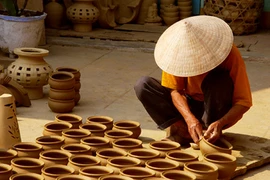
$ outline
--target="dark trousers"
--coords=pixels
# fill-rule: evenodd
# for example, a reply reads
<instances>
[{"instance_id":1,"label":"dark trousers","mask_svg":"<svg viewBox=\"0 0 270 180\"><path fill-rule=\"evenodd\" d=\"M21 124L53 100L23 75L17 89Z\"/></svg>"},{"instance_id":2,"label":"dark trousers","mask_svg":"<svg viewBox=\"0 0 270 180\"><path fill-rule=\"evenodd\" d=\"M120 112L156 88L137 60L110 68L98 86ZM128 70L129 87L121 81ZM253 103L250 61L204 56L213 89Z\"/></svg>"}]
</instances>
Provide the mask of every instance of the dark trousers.
<instances>
[{"instance_id":1,"label":"dark trousers","mask_svg":"<svg viewBox=\"0 0 270 180\"><path fill-rule=\"evenodd\" d=\"M214 122L224 116L229 110L232 106L232 102L233 92L234 87L233 82L228 72L223 70L215 69L210 71L203 81L201 87L202 91L204 95L204 101L197 101L193 99L188 95L186 95L189 107L191 111L195 116L202 124L203 128L207 128L212 122ZM145 76L140 78L137 82L134 87L135 92L137 96L150 116L155 122L160 129L165 129L170 126L174 123L180 120L184 120L182 116L179 112L175 107L172 101L170 93L171 90L165 87L161 86L161 82L154 78Z\"/></svg>"}]
</instances>

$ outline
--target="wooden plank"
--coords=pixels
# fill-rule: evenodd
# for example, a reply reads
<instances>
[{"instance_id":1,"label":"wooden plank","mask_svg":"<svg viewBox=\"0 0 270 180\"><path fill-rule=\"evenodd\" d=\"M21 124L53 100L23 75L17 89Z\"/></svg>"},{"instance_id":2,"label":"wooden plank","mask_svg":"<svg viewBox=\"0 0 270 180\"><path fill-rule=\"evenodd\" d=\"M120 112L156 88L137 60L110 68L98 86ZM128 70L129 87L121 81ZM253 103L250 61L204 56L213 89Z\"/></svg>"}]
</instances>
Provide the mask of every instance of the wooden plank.
<instances>
[{"instance_id":1,"label":"wooden plank","mask_svg":"<svg viewBox=\"0 0 270 180\"><path fill-rule=\"evenodd\" d=\"M132 24L123 24L125 25L118 26L113 29L117 30L121 30L132 31L143 32L160 33L160 34L164 32L168 27L169 26L160 26L148 25Z\"/></svg>"}]
</instances>

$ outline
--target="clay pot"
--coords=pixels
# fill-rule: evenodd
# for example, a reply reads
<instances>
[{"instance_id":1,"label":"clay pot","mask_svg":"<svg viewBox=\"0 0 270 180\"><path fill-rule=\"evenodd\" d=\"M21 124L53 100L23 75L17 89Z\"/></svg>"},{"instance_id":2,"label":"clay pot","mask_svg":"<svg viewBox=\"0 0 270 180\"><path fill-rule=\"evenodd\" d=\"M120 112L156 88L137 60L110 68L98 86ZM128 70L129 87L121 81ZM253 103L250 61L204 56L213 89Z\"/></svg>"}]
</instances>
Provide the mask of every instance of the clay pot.
<instances>
[{"instance_id":1,"label":"clay pot","mask_svg":"<svg viewBox=\"0 0 270 180\"><path fill-rule=\"evenodd\" d=\"M62 133L63 138L64 136L65 142L64 140L65 144L77 143L80 143L81 139L86 137L90 137L91 133L90 131L82 129L67 129L69 130L64 130Z\"/></svg>"},{"instance_id":2,"label":"clay pot","mask_svg":"<svg viewBox=\"0 0 270 180\"><path fill-rule=\"evenodd\" d=\"M161 175L161 173L165 172L163 171L174 170L179 169L179 163L176 162L168 159L156 158L158 159L154 159L147 161L146 160L145 166L146 168L154 170L156 172L156 176L160 177Z\"/></svg>"},{"instance_id":3,"label":"clay pot","mask_svg":"<svg viewBox=\"0 0 270 180\"><path fill-rule=\"evenodd\" d=\"M179 170L168 170L170 171L166 171L162 173L161 172L161 177L165 179L175 179L190 180L195 180L196 178L197 177L193 174L185 171Z\"/></svg>"},{"instance_id":4,"label":"clay pot","mask_svg":"<svg viewBox=\"0 0 270 180\"><path fill-rule=\"evenodd\" d=\"M44 166L44 162L36 158L24 157L18 157L20 158L16 158L12 159L11 164L12 167L14 172L17 173L35 173L40 174L41 172L41 170Z\"/></svg>"},{"instance_id":5,"label":"clay pot","mask_svg":"<svg viewBox=\"0 0 270 180\"><path fill-rule=\"evenodd\" d=\"M8 149L6 150L0 150L0 163L6 164L10 165L11 164L11 160L14 158L16 158L18 154L17 151L16 151L12 149Z\"/></svg>"},{"instance_id":6,"label":"clay pot","mask_svg":"<svg viewBox=\"0 0 270 180\"><path fill-rule=\"evenodd\" d=\"M84 144L90 146L91 148L92 153L95 155L97 150L104 148L108 148L112 147L110 145L110 141L107 139L103 137L93 136L92 137L88 137L84 138L81 139L81 144Z\"/></svg>"},{"instance_id":7,"label":"clay pot","mask_svg":"<svg viewBox=\"0 0 270 180\"><path fill-rule=\"evenodd\" d=\"M107 164L106 166L111 168L113 169L115 174L119 174L120 173L120 169L128 167L131 167L140 166L141 162L139 159L135 158L122 156L123 157L114 157L107 160Z\"/></svg>"},{"instance_id":8,"label":"clay pot","mask_svg":"<svg viewBox=\"0 0 270 180\"><path fill-rule=\"evenodd\" d=\"M160 156L160 152L152 149L142 148L136 148L138 149L133 149L128 152L128 156L139 159L141 160L142 166L145 166L145 162L152 159L159 158Z\"/></svg>"},{"instance_id":9,"label":"clay pot","mask_svg":"<svg viewBox=\"0 0 270 180\"><path fill-rule=\"evenodd\" d=\"M75 114L59 114L55 116L55 121L63 122L67 122L72 124L72 129L78 129L79 127L82 123L82 117Z\"/></svg>"},{"instance_id":10,"label":"clay pot","mask_svg":"<svg viewBox=\"0 0 270 180\"><path fill-rule=\"evenodd\" d=\"M121 175L106 175L101 177L97 180L134 180L132 178L123 176Z\"/></svg>"},{"instance_id":11,"label":"clay pot","mask_svg":"<svg viewBox=\"0 0 270 180\"><path fill-rule=\"evenodd\" d=\"M50 150L42 151L40 154L40 155L39 159L43 161L44 163L44 167L46 167L57 164L67 165L68 164L68 160L72 155L72 154L66 151L63 151L59 149L60 150Z\"/></svg>"},{"instance_id":12,"label":"clay pot","mask_svg":"<svg viewBox=\"0 0 270 180\"><path fill-rule=\"evenodd\" d=\"M174 12L169 12L171 11L168 12L164 11L163 14L163 16L168 17L178 17L179 16L179 12L178 11Z\"/></svg>"},{"instance_id":13,"label":"clay pot","mask_svg":"<svg viewBox=\"0 0 270 180\"><path fill-rule=\"evenodd\" d=\"M84 123L86 124L82 124L78 127L81 129L84 129L89 131L91 132L91 136L98 136L103 137L107 127L105 125L98 123Z\"/></svg>"},{"instance_id":14,"label":"clay pot","mask_svg":"<svg viewBox=\"0 0 270 180\"><path fill-rule=\"evenodd\" d=\"M49 82L50 88L64 90L64 89L66 90L74 88L75 82L75 78L73 74L68 72L53 72L49 77L48 84Z\"/></svg>"},{"instance_id":15,"label":"clay pot","mask_svg":"<svg viewBox=\"0 0 270 180\"><path fill-rule=\"evenodd\" d=\"M142 167L126 167L128 168L124 168L120 170L120 175L130 177L136 180L137 179L139 180L150 177L154 177L156 174L154 170L153 172L153 170Z\"/></svg>"},{"instance_id":16,"label":"clay pot","mask_svg":"<svg viewBox=\"0 0 270 180\"><path fill-rule=\"evenodd\" d=\"M113 127L113 129L124 130L128 130L133 132L132 138L138 138L140 136L141 132L141 130L140 123L135 121L127 120L122 120L120 121L114 122Z\"/></svg>"},{"instance_id":17,"label":"clay pot","mask_svg":"<svg viewBox=\"0 0 270 180\"><path fill-rule=\"evenodd\" d=\"M12 174L12 167L10 165L6 164L0 164L0 179L3 180L9 180L9 179Z\"/></svg>"},{"instance_id":18,"label":"clay pot","mask_svg":"<svg viewBox=\"0 0 270 180\"><path fill-rule=\"evenodd\" d=\"M128 138L120 138L122 139L117 139L113 141L112 142L112 147L116 149L121 149L126 151L127 152L133 149L138 148L142 148L142 141L138 139Z\"/></svg>"},{"instance_id":19,"label":"clay pot","mask_svg":"<svg viewBox=\"0 0 270 180\"><path fill-rule=\"evenodd\" d=\"M42 173L41 174L45 179L46 180L55 180L57 177L65 175L69 175L74 174L75 170L73 168L66 165L52 165L47 167L46 167L42 169Z\"/></svg>"},{"instance_id":20,"label":"clay pot","mask_svg":"<svg viewBox=\"0 0 270 180\"><path fill-rule=\"evenodd\" d=\"M57 71L64 72L62 71L67 72L68 72L73 74L76 81L79 81L81 76L81 75L80 71L76 68L70 67L58 67L54 70Z\"/></svg>"},{"instance_id":21,"label":"clay pot","mask_svg":"<svg viewBox=\"0 0 270 180\"><path fill-rule=\"evenodd\" d=\"M124 152L126 151L110 148L103 148L105 149L101 149L97 150L96 154L96 158L97 156L101 161L101 165L103 166L107 165L107 160L111 158L118 157L122 157L127 156L127 152Z\"/></svg>"},{"instance_id":22,"label":"clay pot","mask_svg":"<svg viewBox=\"0 0 270 180\"><path fill-rule=\"evenodd\" d=\"M98 180L98 178L102 176L109 175L113 174L114 172L111 168L102 166L91 166L87 167L84 167L79 170L79 175L81 175L86 176L91 178L91 180Z\"/></svg>"},{"instance_id":23,"label":"clay pot","mask_svg":"<svg viewBox=\"0 0 270 180\"><path fill-rule=\"evenodd\" d=\"M192 5L192 1L178 1L178 6L181 7L187 7Z\"/></svg>"},{"instance_id":24,"label":"clay pot","mask_svg":"<svg viewBox=\"0 0 270 180\"><path fill-rule=\"evenodd\" d=\"M19 174L15 174L11 176L9 180L45 180L44 177L39 174L33 173L23 173Z\"/></svg>"},{"instance_id":25,"label":"clay pot","mask_svg":"<svg viewBox=\"0 0 270 180\"><path fill-rule=\"evenodd\" d=\"M200 152L201 150L202 155L211 153L216 152L220 152L224 153L231 154L233 147L228 141L223 138L220 138L213 144L209 142L204 138L202 138L199 142Z\"/></svg>"},{"instance_id":26,"label":"clay pot","mask_svg":"<svg viewBox=\"0 0 270 180\"><path fill-rule=\"evenodd\" d=\"M131 137L133 133L131 131L125 130L118 130L114 129L116 130L109 130L105 131L104 136L106 138L110 141L111 144L114 140L124 138L129 138Z\"/></svg>"},{"instance_id":27,"label":"clay pot","mask_svg":"<svg viewBox=\"0 0 270 180\"><path fill-rule=\"evenodd\" d=\"M82 144L75 143L73 144L66 144L61 147L61 150L67 151L73 155L83 154L88 155L92 155L91 149L90 146L89 146Z\"/></svg>"},{"instance_id":28,"label":"clay pot","mask_svg":"<svg viewBox=\"0 0 270 180\"><path fill-rule=\"evenodd\" d=\"M165 157L167 152L171 151L172 150L179 150L181 149L181 145L179 143L171 141L152 141L154 142L150 142L149 145L150 148L156 150L160 152L160 157Z\"/></svg>"},{"instance_id":29,"label":"clay pot","mask_svg":"<svg viewBox=\"0 0 270 180\"><path fill-rule=\"evenodd\" d=\"M12 148L17 151L18 155L18 157L28 157L37 158L39 157L39 153L43 150L41 145L38 144L33 142L22 142L14 144Z\"/></svg>"},{"instance_id":30,"label":"clay pot","mask_svg":"<svg viewBox=\"0 0 270 180\"><path fill-rule=\"evenodd\" d=\"M79 169L84 168L82 167L87 167L99 165L101 161L100 160L99 158L89 155L75 155L69 158L68 166L73 167L75 171L74 173L77 174L79 174Z\"/></svg>"},{"instance_id":31,"label":"clay pot","mask_svg":"<svg viewBox=\"0 0 270 180\"><path fill-rule=\"evenodd\" d=\"M190 172L196 176L196 179L205 180L217 180L218 176L218 169L216 165L210 163L197 161L193 161L195 162L189 162L184 164L184 171Z\"/></svg>"},{"instance_id":32,"label":"clay pot","mask_svg":"<svg viewBox=\"0 0 270 180\"><path fill-rule=\"evenodd\" d=\"M106 125L107 129L108 130L112 129L114 120L112 120L114 119L108 116L89 116L91 117L87 117L86 122L86 123L93 122L100 123Z\"/></svg>"},{"instance_id":33,"label":"clay pot","mask_svg":"<svg viewBox=\"0 0 270 180\"><path fill-rule=\"evenodd\" d=\"M233 174L235 170L237 165L236 164L236 157L233 156L229 154L216 152L216 153L205 154L204 157L204 161L215 164L218 168L218 179L231 179Z\"/></svg>"},{"instance_id":34,"label":"clay pot","mask_svg":"<svg viewBox=\"0 0 270 180\"><path fill-rule=\"evenodd\" d=\"M75 96L75 92L74 88L66 90L62 90L50 88L49 92L49 96L51 99L64 100L74 100Z\"/></svg>"},{"instance_id":35,"label":"clay pot","mask_svg":"<svg viewBox=\"0 0 270 180\"><path fill-rule=\"evenodd\" d=\"M93 179L85 176L79 175L61 175L63 176L59 176L59 177L55 179L58 180L91 180Z\"/></svg>"},{"instance_id":36,"label":"clay pot","mask_svg":"<svg viewBox=\"0 0 270 180\"><path fill-rule=\"evenodd\" d=\"M179 163L181 169L185 168L184 167L184 164L187 162L198 161L198 156L199 158L198 154L194 153L195 152L186 151L176 150L172 150L174 151L170 151L166 153L166 159L169 159L175 161Z\"/></svg>"},{"instance_id":37,"label":"clay pot","mask_svg":"<svg viewBox=\"0 0 270 180\"><path fill-rule=\"evenodd\" d=\"M64 143L64 138L61 136L42 136L37 138L36 138L35 142L38 144L42 145L43 150L60 149L60 148Z\"/></svg>"},{"instance_id":38,"label":"clay pot","mask_svg":"<svg viewBox=\"0 0 270 180\"><path fill-rule=\"evenodd\" d=\"M47 27L59 29L61 26L62 22L64 18L65 13L65 9L63 5L59 3L55 0L52 0L52 1L45 5L44 8L44 12L48 13L47 14L47 18L46 16L45 22Z\"/></svg>"},{"instance_id":39,"label":"clay pot","mask_svg":"<svg viewBox=\"0 0 270 180\"><path fill-rule=\"evenodd\" d=\"M49 97L48 100L48 107L53 111L51 112L60 113L67 113L72 111L75 106L75 104L74 99L70 100L63 100L53 99Z\"/></svg>"},{"instance_id":40,"label":"clay pot","mask_svg":"<svg viewBox=\"0 0 270 180\"><path fill-rule=\"evenodd\" d=\"M45 136L62 136L62 131L64 130L71 129L72 125L71 123L63 122L52 122L48 123L44 125L43 134Z\"/></svg>"},{"instance_id":41,"label":"clay pot","mask_svg":"<svg viewBox=\"0 0 270 180\"><path fill-rule=\"evenodd\" d=\"M177 22L178 20L179 22L179 17L177 16L178 17L173 17L163 16L163 20L166 25L169 26Z\"/></svg>"}]
</instances>

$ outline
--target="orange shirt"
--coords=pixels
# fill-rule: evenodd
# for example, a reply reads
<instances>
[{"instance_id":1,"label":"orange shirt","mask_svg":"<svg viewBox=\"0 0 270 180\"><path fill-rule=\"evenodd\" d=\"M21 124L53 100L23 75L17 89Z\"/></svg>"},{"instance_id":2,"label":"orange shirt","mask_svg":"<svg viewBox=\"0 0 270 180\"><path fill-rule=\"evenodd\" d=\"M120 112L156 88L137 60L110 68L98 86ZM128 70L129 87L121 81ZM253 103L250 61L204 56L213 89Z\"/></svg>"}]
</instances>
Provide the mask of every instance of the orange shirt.
<instances>
[{"instance_id":1,"label":"orange shirt","mask_svg":"<svg viewBox=\"0 0 270 180\"><path fill-rule=\"evenodd\" d=\"M236 46L233 46L231 51L227 58L218 66L229 71L232 79L234 83L233 104L237 104L248 107L252 107L252 100L250 87L249 82L246 71L245 64L243 60L239 51ZM194 99L199 101L203 101L204 99L203 93L201 89L201 84L203 80L208 73L203 74L191 77L187 77L187 87L185 87L184 77L179 77L171 75L163 71L162 74L162 78L161 82L162 86L169 87L167 88L178 90L185 90L186 94L190 95Z\"/></svg>"}]
</instances>

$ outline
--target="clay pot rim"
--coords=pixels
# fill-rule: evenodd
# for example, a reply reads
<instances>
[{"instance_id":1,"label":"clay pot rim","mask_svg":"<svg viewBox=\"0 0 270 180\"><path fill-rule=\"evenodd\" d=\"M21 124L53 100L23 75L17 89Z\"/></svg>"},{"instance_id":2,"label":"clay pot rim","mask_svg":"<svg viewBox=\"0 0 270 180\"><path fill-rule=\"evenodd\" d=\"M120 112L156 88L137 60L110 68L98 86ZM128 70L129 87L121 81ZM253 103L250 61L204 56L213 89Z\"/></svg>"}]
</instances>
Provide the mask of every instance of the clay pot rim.
<instances>
[{"instance_id":1,"label":"clay pot rim","mask_svg":"<svg viewBox=\"0 0 270 180\"><path fill-rule=\"evenodd\" d=\"M169 171L165 171L161 173L161 177L166 178L166 176L164 175L171 173L175 173L183 175L191 178L195 180L196 178L197 177L193 174L189 172L181 170L167 170Z\"/></svg>"},{"instance_id":2,"label":"clay pot rim","mask_svg":"<svg viewBox=\"0 0 270 180\"><path fill-rule=\"evenodd\" d=\"M116 152L121 152L118 154L123 154L116 157L128 156L127 155L129 154L125 151L120 149L106 148L101 148L103 149L99 149L96 151L96 155L102 157L103 158L107 158L109 157L102 154L99 154L105 151L106 153L106 151L109 152L113 152L111 151Z\"/></svg>"},{"instance_id":3,"label":"clay pot rim","mask_svg":"<svg viewBox=\"0 0 270 180\"><path fill-rule=\"evenodd\" d=\"M5 150L1 149L0 152L2 152L10 154L11 155L4 156L0 156L0 161L2 159L13 158L17 156L18 154L18 152L16 150L12 149Z\"/></svg>"},{"instance_id":4,"label":"clay pot rim","mask_svg":"<svg viewBox=\"0 0 270 180\"><path fill-rule=\"evenodd\" d=\"M43 147L41 147L43 146L34 142L20 142L15 144L11 147L15 150L18 151L24 151L29 152L42 150ZM35 148L29 149L21 148L16 146L20 146L21 145L28 145L35 146Z\"/></svg>"},{"instance_id":5,"label":"clay pot rim","mask_svg":"<svg viewBox=\"0 0 270 180\"><path fill-rule=\"evenodd\" d=\"M126 133L126 135L118 136L116 137L119 138L125 138L129 137L133 135L133 132L128 130L122 130L113 129L105 131L104 136L106 136L110 138L114 138L115 136L110 135L109 133L114 132L121 132Z\"/></svg>"},{"instance_id":6,"label":"clay pot rim","mask_svg":"<svg viewBox=\"0 0 270 180\"><path fill-rule=\"evenodd\" d=\"M62 133L63 136L68 137L75 138L73 137L77 138L81 138L86 136L90 136L91 134L91 132L87 130L83 129L65 129L67 130L63 130ZM69 132L81 132L86 134L78 135L71 135L66 133Z\"/></svg>"},{"instance_id":7,"label":"clay pot rim","mask_svg":"<svg viewBox=\"0 0 270 180\"><path fill-rule=\"evenodd\" d=\"M59 136L41 136L35 139L36 143L43 145L49 145L63 143L65 139L63 138L65 137ZM46 140L46 142L40 141L42 139L54 139L58 141L47 142Z\"/></svg>"},{"instance_id":8,"label":"clay pot rim","mask_svg":"<svg viewBox=\"0 0 270 180\"><path fill-rule=\"evenodd\" d=\"M143 178L152 177L156 175L156 172L154 170L143 167L138 167L134 166L136 167L129 167L121 168L120 171L120 175L127 176L133 178ZM146 175L138 175L140 174L136 175L127 174L123 171L129 170L133 170L135 169L139 170L137 171L149 172L149 175L145 176Z\"/></svg>"},{"instance_id":9,"label":"clay pot rim","mask_svg":"<svg viewBox=\"0 0 270 180\"><path fill-rule=\"evenodd\" d=\"M129 129L140 128L141 124L139 122L131 120L119 120L115 122L114 121L113 127L120 129ZM131 124L135 126L129 127L119 126L120 122L121 123Z\"/></svg>"},{"instance_id":10,"label":"clay pot rim","mask_svg":"<svg viewBox=\"0 0 270 180\"><path fill-rule=\"evenodd\" d=\"M63 175L56 178L56 180L65 180L67 178L69 180L71 180L69 179L73 177L74 178L78 178L75 180L93 180L91 178L86 176L80 177L80 176L76 174L73 174L69 175Z\"/></svg>"},{"instance_id":11,"label":"clay pot rim","mask_svg":"<svg viewBox=\"0 0 270 180\"><path fill-rule=\"evenodd\" d=\"M65 151L69 151L70 153L75 152L77 153L78 151L80 152L90 151L91 149L91 147L87 145L78 143L73 143L69 144L65 144L60 147L60 149ZM84 147L85 149L79 151L79 150L73 150L75 151L71 150L68 150L64 148L69 147L70 146L77 147Z\"/></svg>"},{"instance_id":12,"label":"clay pot rim","mask_svg":"<svg viewBox=\"0 0 270 180\"><path fill-rule=\"evenodd\" d=\"M4 169L6 170L1 170L1 174L4 173L12 171L12 169L11 165L6 164L2 163L0 163L0 167L6 168Z\"/></svg>"},{"instance_id":13,"label":"clay pot rim","mask_svg":"<svg viewBox=\"0 0 270 180\"><path fill-rule=\"evenodd\" d=\"M67 151L65 151L58 149L50 149L52 150L47 150L40 152L39 156L43 158L44 159L53 160L57 160L61 161L62 160L68 159L73 155ZM62 154L67 156L65 157L60 157L62 158L56 157L50 157L43 155L46 153L57 153Z\"/></svg>"},{"instance_id":14,"label":"clay pot rim","mask_svg":"<svg viewBox=\"0 0 270 180\"><path fill-rule=\"evenodd\" d=\"M116 139L112 141L112 145L116 147L123 148L129 148L141 146L143 143L141 140L132 138L119 138L121 139ZM135 145L120 145L116 143L120 141L128 141L138 143Z\"/></svg>"},{"instance_id":15,"label":"clay pot rim","mask_svg":"<svg viewBox=\"0 0 270 180\"><path fill-rule=\"evenodd\" d=\"M199 144L201 140L202 141L206 143L208 145L215 148L215 149L229 151L227 150L232 150L233 148L232 144L228 141L223 138L219 138L219 142L220 141L228 147L226 148L220 147L213 144L209 142L203 137L199 142Z\"/></svg>"},{"instance_id":16,"label":"clay pot rim","mask_svg":"<svg viewBox=\"0 0 270 180\"><path fill-rule=\"evenodd\" d=\"M149 145L150 147L157 150L162 150L160 151L164 150L162 151L167 150L172 148L165 148L157 147L154 145L160 143L163 144L171 144L175 146L176 147L172 147L173 149L176 148L181 148L181 145L179 143L171 141L152 141L154 142L150 142Z\"/></svg>"},{"instance_id":17,"label":"clay pot rim","mask_svg":"<svg viewBox=\"0 0 270 180\"><path fill-rule=\"evenodd\" d=\"M79 127L80 129L84 129L89 131L92 132L92 131L95 132L105 132L107 130L107 126L103 124L99 123L90 122L88 123L80 124ZM84 126L89 126L87 125L91 126L92 125L98 127L102 128L100 129L95 129L97 130L94 129L90 129L92 130L84 128Z\"/></svg>"},{"instance_id":18,"label":"clay pot rim","mask_svg":"<svg viewBox=\"0 0 270 180\"><path fill-rule=\"evenodd\" d=\"M99 165L95 165L97 166L91 166L83 167L79 169L79 174L86 175L84 176L88 176L90 175L96 177L97 175L97 177L105 175L109 175L114 173L114 170L108 167ZM91 169L95 170L96 169L101 169L105 171L103 172L108 172L108 174L97 174L85 172L85 170L88 170L86 169Z\"/></svg>"},{"instance_id":19,"label":"clay pot rim","mask_svg":"<svg viewBox=\"0 0 270 180\"><path fill-rule=\"evenodd\" d=\"M184 168L185 168L190 171L192 172L203 173L201 174L206 174L218 171L218 167L215 165L211 163L198 161L194 161L192 162L188 162L184 164ZM188 166L193 164L197 164L207 166L211 168L211 170L205 171L193 169L192 169Z\"/></svg>"},{"instance_id":20,"label":"clay pot rim","mask_svg":"<svg viewBox=\"0 0 270 180\"><path fill-rule=\"evenodd\" d=\"M45 49L40 48L28 47L24 47L20 48L16 48L14 49L14 53L18 55L19 56L37 57L41 57L46 56L49 54L49 51Z\"/></svg>"},{"instance_id":21,"label":"clay pot rim","mask_svg":"<svg viewBox=\"0 0 270 180\"><path fill-rule=\"evenodd\" d=\"M75 81L75 77L72 73L68 72L60 71L56 71L52 73L49 77L51 80L56 81L64 82L69 81L74 79ZM55 75L59 75L60 74L65 75L69 78L64 79L60 79L54 78Z\"/></svg>"},{"instance_id":22,"label":"clay pot rim","mask_svg":"<svg viewBox=\"0 0 270 180\"><path fill-rule=\"evenodd\" d=\"M35 173L21 173L19 174L13 174L10 178L10 180L12 180L16 177L20 176L27 177L35 177L39 178L39 180L45 180L43 176L39 174ZM40 179L41 177L43 179Z\"/></svg>"},{"instance_id":23,"label":"clay pot rim","mask_svg":"<svg viewBox=\"0 0 270 180\"><path fill-rule=\"evenodd\" d=\"M107 180L105 179L109 178L112 179L110 178L114 178L117 180L134 180L132 178L128 177L124 177L120 175L114 175L116 174L112 175L109 175L101 176L99 180ZM116 179L117 177L118 179Z\"/></svg>"},{"instance_id":24,"label":"clay pot rim","mask_svg":"<svg viewBox=\"0 0 270 180\"><path fill-rule=\"evenodd\" d=\"M72 124L67 122L54 121L49 123L48 123L44 125L44 127L47 131L56 132L62 131L65 130L65 129L55 130L56 129L49 129L48 126L56 124L60 124L64 125L62 124L67 125L67 128L65 128L68 129L72 128Z\"/></svg>"},{"instance_id":25,"label":"clay pot rim","mask_svg":"<svg viewBox=\"0 0 270 180\"><path fill-rule=\"evenodd\" d=\"M187 151L175 150L171 150L173 151L169 151L166 153L166 157L173 160L182 161L186 161L197 160L199 157L199 155L193 152ZM176 158L170 155L171 154L173 153L176 153L188 155L192 156L194 157L186 158Z\"/></svg>"},{"instance_id":26,"label":"clay pot rim","mask_svg":"<svg viewBox=\"0 0 270 180\"><path fill-rule=\"evenodd\" d=\"M30 168L42 167L46 164L41 160L36 158L26 157L19 157L17 158L13 158L11 161L11 165L18 167L22 167L27 169ZM35 162L39 165L31 166L25 166L17 164L15 163L18 161L30 161Z\"/></svg>"},{"instance_id":27,"label":"clay pot rim","mask_svg":"<svg viewBox=\"0 0 270 180\"><path fill-rule=\"evenodd\" d=\"M74 155L70 157L69 157L68 161L70 161L68 162L77 166L85 167L86 166L99 165L101 162L101 160L94 156L88 155L81 155L77 154L79 155ZM73 161L73 159L77 159L75 158L83 158L93 160L94 163L88 164L81 164Z\"/></svg>"},{"instance_id":28,"label":"clay pot rim","mask_svg":"<svg viewBox=\"0 0 270 180\"><path fill-rule=\"evenodd\" d=\"M60 72L65 71L73 73L76 73L80 71L78 70L80 69L71 67L65 66L60 66L62 67L58 67L54 70L58 72L59 71Z\"/></svg>"},{"instance_id":29,"label":"clay pot rim","mask_svg":"<svg viewBox=\"0 0 270 180\"><path fill-rule=\"evenodd\" d=\"M147 159L151 158L160 157L160 154L162 154L158 151L153 149L141 148L135 148L137 149L133 149L128 152L128 154L129 156L141 159ZM153 155L151 156L140 156L132 154L133 152L137 152L135 151L139 152L137 151L144 152L142 151L147 152L153 153Z\"/></svg>"},{"instance_id":30,"label":"clay pot rim","mask_svg":"<svg viewBox=\"0 0 270 180\"><path fill-rule=\"evenodd\" d=\"M63 114L58 114L55 116L55 120L61 122L68 122L72 124L73 123L75 123L82 122L83 118L80 116L76 114L75 114L61 113ZM73 120L69 120L67 121L62 119L58 119L62 117L70 117L74 118L74 122Z\"/></svg>"},{"instance_id":31,"label":"clay pot rim","mask_svg":"<svg viewBox=\"0 0 270 180\"><path fill-rule=\"evenodd\" d=\"M175 168L177 168L181 165L177 162L172 160L160 158L154 158L156 159L152 159L145 162L145 166L151 169L158 170L163 170L161 171L167 170L171 170L172 168L170 167L166 168L162 167L163 168L151 166L150 164L153 162L164 162L169 163L174 165L176 167L172 167Z\"/></svg>"},{"instance_id":32,"label":"clay pot rim","mask_svg":"<svg viewBox=\"0 0 270 180\"><path fill-rule=\"evenodd\" d=\"M137 166L141 164L141 160L140 160L136 158L124 156L120 156L118 157L114 157L107 159L107 163L112 166L120 168L123 167L123 165L119 164L117 164L111 161L120 160L126 160L132 162L136 163L135 164L127 165L125 164L124 166L126 167L130 167Z\"/></svg>"},{"instance_id":33,"label":"clay pot rim","mask_svg":"<svg viewBox=\"0 0 270 180\"><path fill-rule=\"evenodd\" d=\"M88 145L89 143L89 146L101 145L105 145L110 143L110 141L106 138L98 136L89 136L91 137L86 137L81 139L80 141L83 145L84 144ZM86 142L84 141L88 139L97 139L102 141L104 142L98 143L92 143Z\"/></svg>"},{"instance_id":34,"label":"clay pot rim","mask_svg":"<svg viewBox=\"0 0 270 180\"><path fill-rule=\"evenodd\" d=\"M211 153L204 154L204 156L203 156L206 161L214 163L223 164L234 162L236 161L236 157L230 154L218 152L215 152ZM209 158L209 156L211 156L212 155L216 156L225 157L227 159L229 160L223 161L217 160Z\"/></svg>"},{"instance_id":35,"label":"clay pot rim","mask_svg":"<svg viewBox=\"0 0 270 180\"><path fill-rule=\"evenodd\" d=\"M56 165L52 165L42 168L41 170L42 174L48 175L49 176L58 177L60 175L64 175L62 174L56 174L48 173L46 170L53 168L62 168L67 170L71 172L69 173L72 174L75 172L75 169L69 166L60 164L54 164Z\"/></svg>"},{"instance_id":36,"label":"clay pot rim","mask_svg":"<svg viewBox=\"0 0 270 180\"><path fill-rule=\"evenodd\" d=\"M94 122L104 124L109 124L113 122L114 120L112 117L108 116L90 116L85 119L89 122ZM91 121L93 119L103 119L105 120L101 122Z\"/></svg>"}]
</instances>

